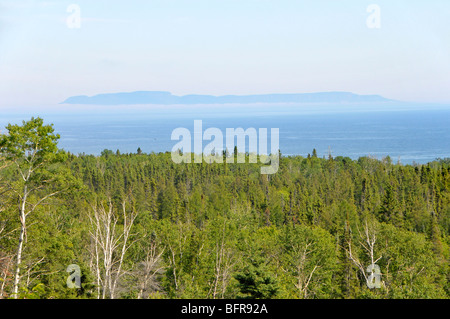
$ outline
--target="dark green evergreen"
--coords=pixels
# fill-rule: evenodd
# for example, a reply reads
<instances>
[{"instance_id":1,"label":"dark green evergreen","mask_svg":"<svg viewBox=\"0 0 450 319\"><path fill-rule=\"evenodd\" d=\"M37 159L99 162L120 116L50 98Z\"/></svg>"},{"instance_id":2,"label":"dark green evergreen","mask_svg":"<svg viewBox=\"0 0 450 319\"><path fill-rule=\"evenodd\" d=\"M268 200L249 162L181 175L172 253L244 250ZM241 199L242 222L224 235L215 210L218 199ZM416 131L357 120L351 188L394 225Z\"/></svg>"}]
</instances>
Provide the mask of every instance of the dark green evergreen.
<instances>
[{"instance_id":1,"label":"dark green evergreen","mask_svg":"<svg viewBox=\"0 0 450 319\"><path fill-rule=\"evenodd\" d=\"M50 191L55 194L37 207L28 218L20 281L20 298L97 298L100 292L96 267L93 220L95 208L111 201L117 234L122 234L129 217L136 213L121 268L111 270L120 274L114 294L117 298L449 298L450 192L450 164L448 159L434 161L425 165L396 165L389 159L335 157L319 158L315 150L308 156L282 156L277 174L268 176L260 175L260 164L173 164L170 153L144 153L139 149L135 155L105 149L100 156L66 153L53 147L39 158L50 160L29 184L39 188L39 180L44 183L30 199L36 201ZM21 223L17 215L18 191L23 185L14 170L14 160L20 159L26 165L27 154L12 146L12 141L31 140L39 131L28 130L20 131L18 126L13 136L1 135L0 174L0 298L12 298L17 245ZM382 288L369 290L357 261L365 268L371 263L370 255L364 246L367 226L370 234L375 233L374 254L382 273ZM79 264L82 274L82 289L68 289L66 267L71 264ZM115 249L112 257L120 260L121 250ZM51 138L53 131L48 128L43 134Z\"/></svg>"}]
</instances>

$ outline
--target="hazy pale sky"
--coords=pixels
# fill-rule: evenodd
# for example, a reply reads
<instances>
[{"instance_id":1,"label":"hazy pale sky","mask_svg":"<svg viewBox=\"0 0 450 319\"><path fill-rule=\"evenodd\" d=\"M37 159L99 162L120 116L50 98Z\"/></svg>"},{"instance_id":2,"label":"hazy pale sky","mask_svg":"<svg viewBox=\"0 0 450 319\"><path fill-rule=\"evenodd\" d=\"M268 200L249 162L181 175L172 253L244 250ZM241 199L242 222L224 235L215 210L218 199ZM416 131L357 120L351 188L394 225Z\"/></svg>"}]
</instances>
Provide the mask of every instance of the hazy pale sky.
<instances>
[{"instance_id":1,"label":"hazy pale sky","mask_svg":"<svg viewBox=\"0 0 450 319\"><path fill-rule=\"evenodd\" d=\"M409 0L382 1L342 0L304 0L130 0L126 1L106 0L35 1L31 0L0 0L0 108L13 107L55 105L70 96L124 91L155 90L169 91L175 94L211 94L215 95L236 94L293 93L328 91L348 91L360 94L379 94L392 99L422 102L450 102L450 0L419 1ZM68 28L67 19L77 12L66 11L72 3L80 8L80 28ZM368 28L367 20L376 11L366 11L371 4L378 5L380 28Z\"/></svg>"}]
</instances>

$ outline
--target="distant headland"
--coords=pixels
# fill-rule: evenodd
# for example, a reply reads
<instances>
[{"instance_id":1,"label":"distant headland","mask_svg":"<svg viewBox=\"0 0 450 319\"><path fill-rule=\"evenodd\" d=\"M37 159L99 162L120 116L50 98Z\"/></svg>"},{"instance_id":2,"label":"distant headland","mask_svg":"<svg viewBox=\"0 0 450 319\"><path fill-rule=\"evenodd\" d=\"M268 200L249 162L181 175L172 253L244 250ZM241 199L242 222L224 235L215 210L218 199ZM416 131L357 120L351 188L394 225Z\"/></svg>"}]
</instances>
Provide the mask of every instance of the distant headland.
<instances>
[{"instance_id":1,"label":"distant headland","mask_svg":"<svg viewBox=\"0 0 450 319\"><path fill-rule=\"evenodd\" d=\"M134 92L112 93L101 94L90 96L83 95L70 97L60 104L110 105L129 105L148 104L169 105L222 104L243 104L266 103L270 104L277 103L323 103L327 104L334 103L381 103L398 102L393 100L385 98L379 95L360 95L348 92L329 92L307 93L281 94L241 95L226 95L222 96L204 95L197 95L193 94L189 95L179 96L174 95L169 92L159 91L138 91Z\"/></svg>"}]
</instances>

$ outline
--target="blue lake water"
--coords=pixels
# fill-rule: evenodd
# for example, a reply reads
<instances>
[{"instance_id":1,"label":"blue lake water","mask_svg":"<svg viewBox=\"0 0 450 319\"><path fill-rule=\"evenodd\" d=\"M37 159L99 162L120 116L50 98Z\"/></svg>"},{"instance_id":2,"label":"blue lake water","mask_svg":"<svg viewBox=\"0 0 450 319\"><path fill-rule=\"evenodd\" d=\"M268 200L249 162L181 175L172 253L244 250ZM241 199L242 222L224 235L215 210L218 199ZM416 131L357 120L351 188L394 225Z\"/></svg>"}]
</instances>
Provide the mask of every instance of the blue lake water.
<instances>
[{"instance_id":1,"label":"blue lake water","mask_svg":"<svg viewBox=\"0 0 450 319\"><path fill-rule=\"evenodd\" d=\"M123 153L135 152L139 146L144 152L160 152L171 151L177 141L171 141L171 133L175 128L184 127L193 132L194 120L203 120L203 129L214 127L220 128L225 136L225 128L269 128L280 128L280 150L285 155L300 155L305 156L315 148L319 156L328 156L329 151L334 156L347 156L353 159L369 155L379 159L389 155L395 163L399 160L402 164L425 163L438 158L450 157L450 106L437 105L431 106L423 105L390 107L364 106L306 106L284 105L223 106L211 105L210 106L106 107L81 106L61 107L56 111L25 112L27 111L4 113L0 115L0 127L4 133L4 126L8 123L18 123L33 116L42 116L47 123L53 123L57 133L62 135L58 146L73 153L100 154L103 149L119 150ZM205 141L203 147L209 142Z\"/></svg>"}]
</instances>

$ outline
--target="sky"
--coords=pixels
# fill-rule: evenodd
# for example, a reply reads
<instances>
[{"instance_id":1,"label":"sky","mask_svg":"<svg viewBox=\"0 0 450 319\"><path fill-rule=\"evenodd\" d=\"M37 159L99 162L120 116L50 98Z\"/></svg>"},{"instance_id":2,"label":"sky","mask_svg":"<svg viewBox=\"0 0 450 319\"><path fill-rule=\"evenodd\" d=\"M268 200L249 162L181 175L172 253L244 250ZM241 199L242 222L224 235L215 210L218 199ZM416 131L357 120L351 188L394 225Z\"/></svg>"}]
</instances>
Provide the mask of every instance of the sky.
<instances>
[{"instance_id":1,"label":"sky","mask_svg":"<svg viewBox=\"0 0 450 319\"><path fill-rule=\"evenodd\" d=\"M331 91L345 91L361 94L379 94L390 99L417 102L450 103L450 0L419 1L411 0L382 1L344 0L131 0L124 1L102 0L41 1L37 0L0 0L0 110L10 108L55 106L69 96L146 90L151 91L169 91L176 95L193 94L227 95L232 94L300 93Z\"/></svg>"}]
</instances>

